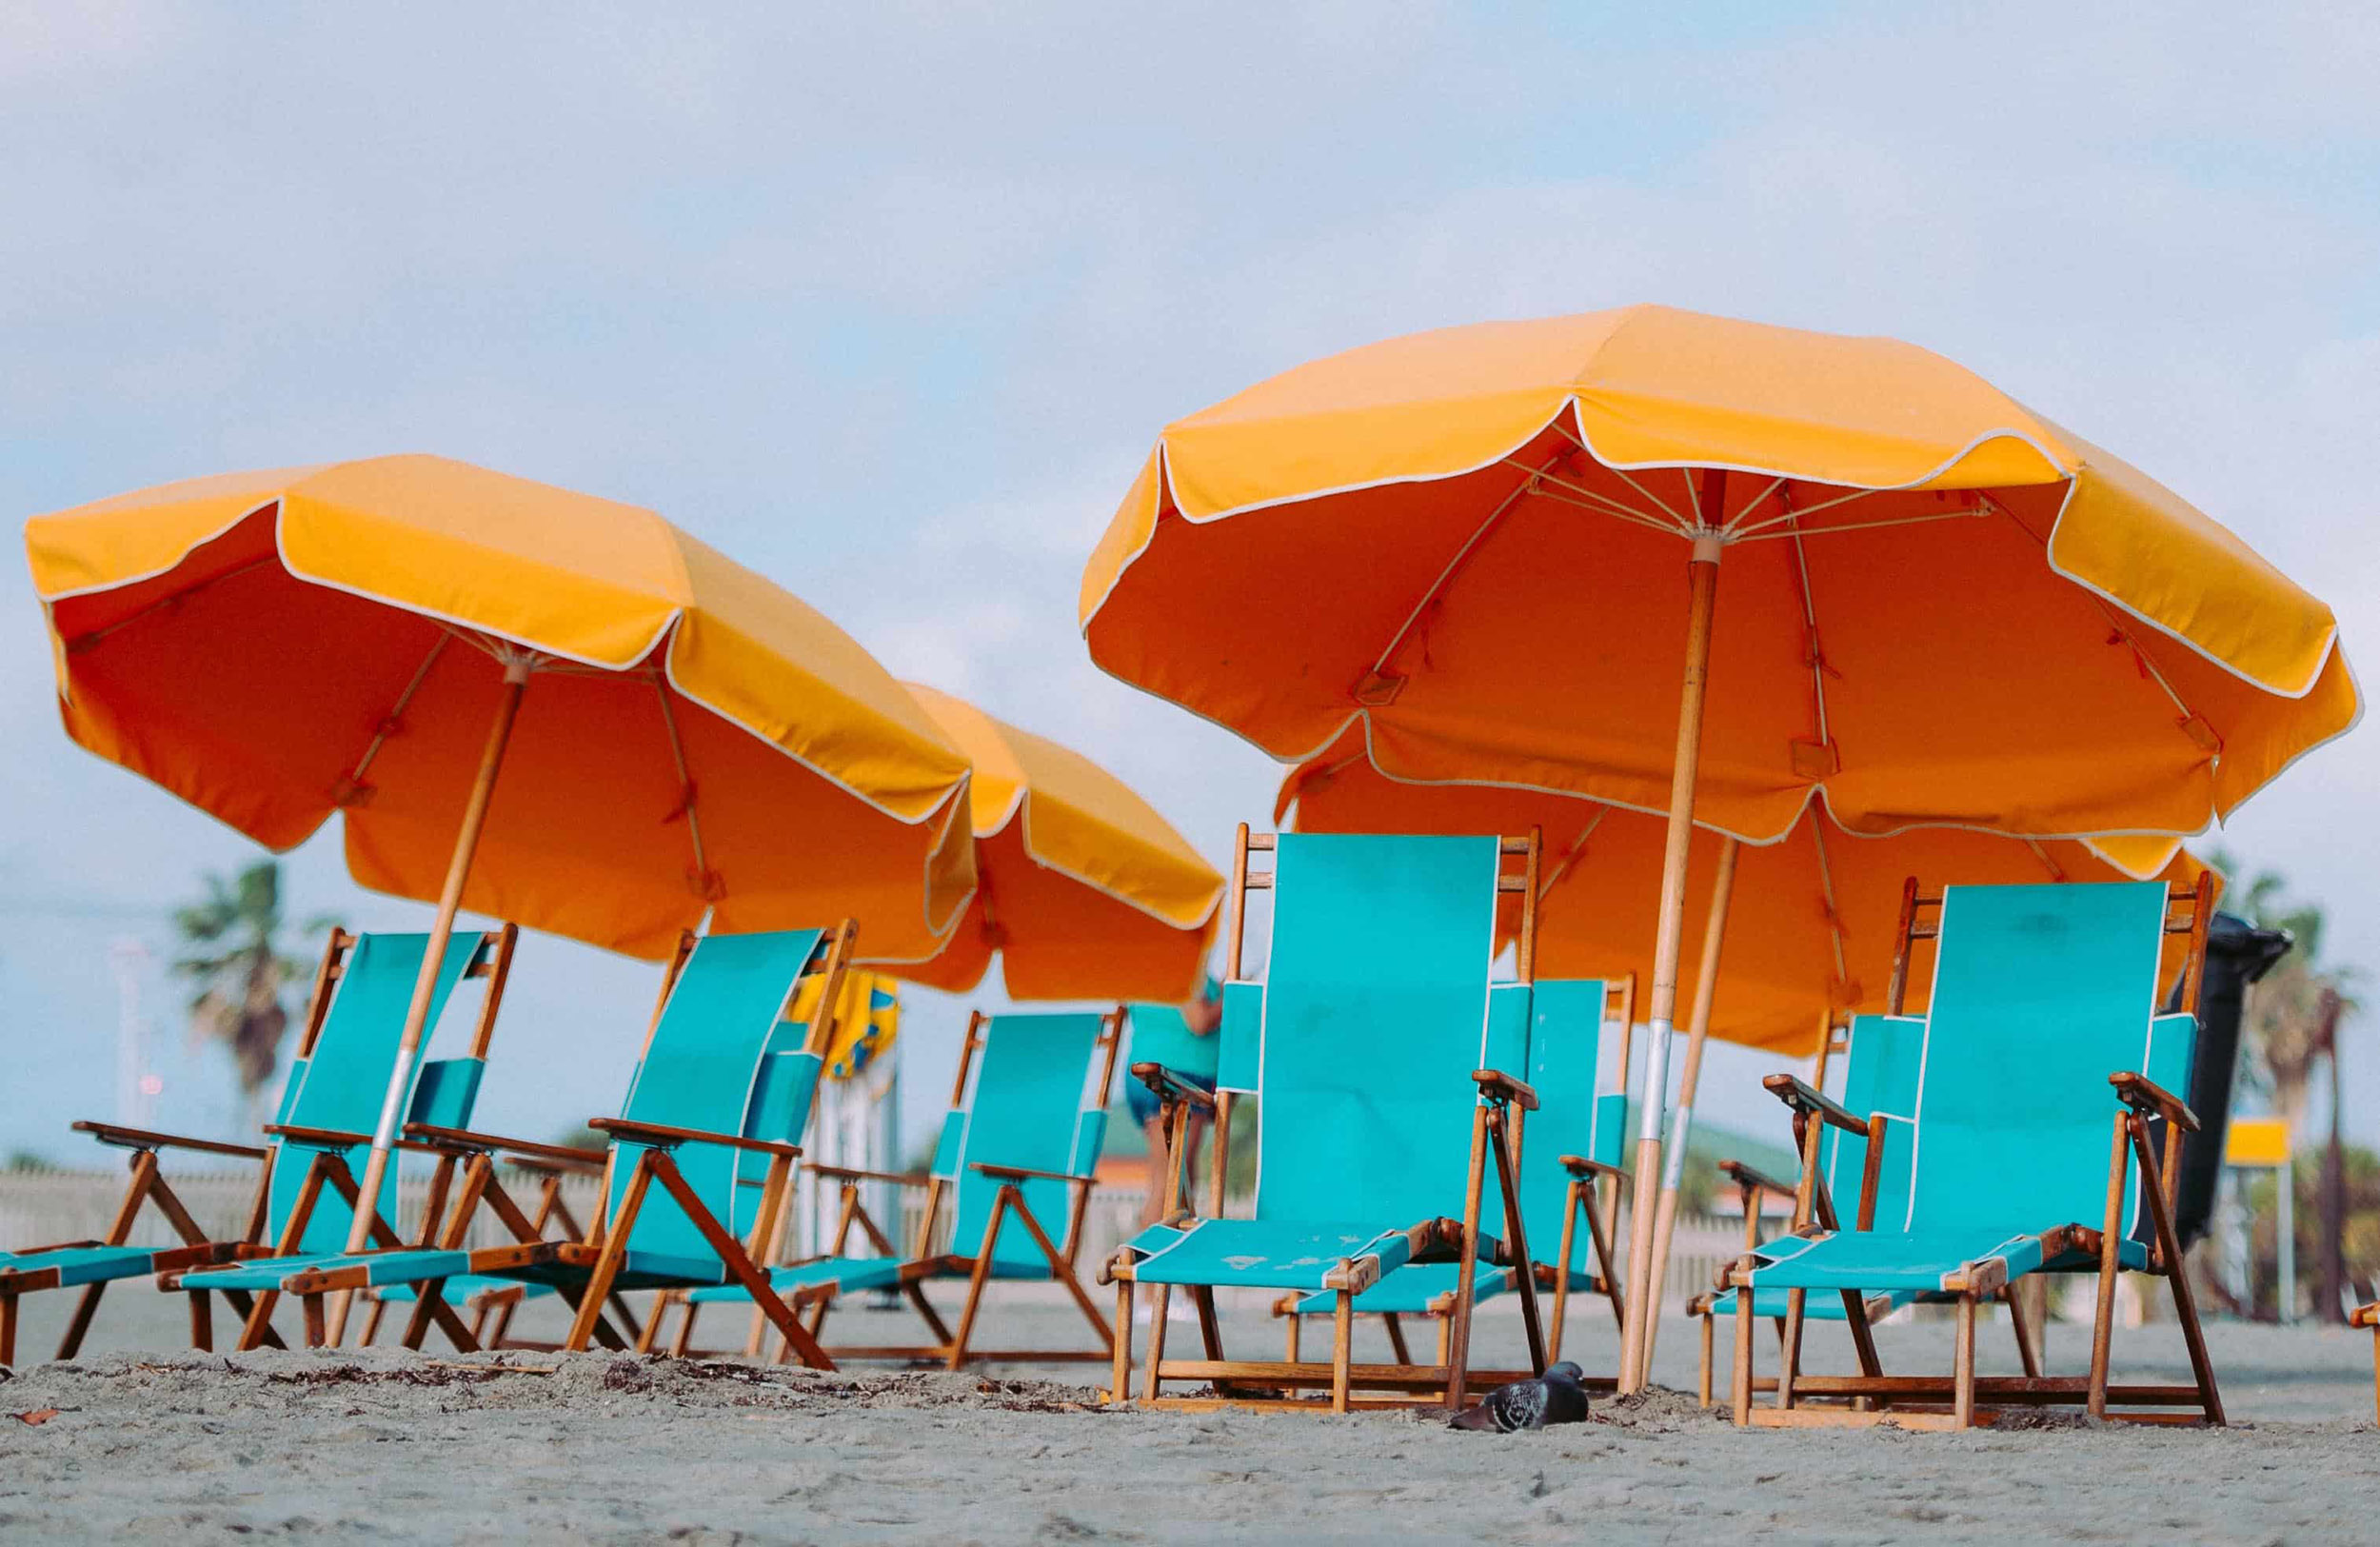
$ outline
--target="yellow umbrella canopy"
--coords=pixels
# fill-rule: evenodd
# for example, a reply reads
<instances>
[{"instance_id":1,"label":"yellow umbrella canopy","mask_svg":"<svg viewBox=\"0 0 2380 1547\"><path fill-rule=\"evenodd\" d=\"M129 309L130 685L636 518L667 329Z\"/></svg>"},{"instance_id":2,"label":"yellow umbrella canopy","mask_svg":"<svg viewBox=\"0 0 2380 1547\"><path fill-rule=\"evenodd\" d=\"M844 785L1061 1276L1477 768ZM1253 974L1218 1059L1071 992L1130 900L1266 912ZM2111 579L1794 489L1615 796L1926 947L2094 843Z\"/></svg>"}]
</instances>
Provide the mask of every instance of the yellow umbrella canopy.
<instances>
[{"instance_id":1,"label":"yellow umbrella canopy","mask_svg":"<svg viewBox=\"0 0 2380 1547\"><path fill-rule=\"evenodd\" d=\"M1212 946L1223 878L1140 797L1108 771L1063 745L1011 725L956 698L918 684L908 687L943 733L972 760L971 822L976 843L978 889L956 933L931 960L893 964L900 977L958 993L977 986L998 952L1007 993L1018 1000L1186 1000L1197 992Z\"/></svg>"},{"instance_id":2,"label":"yellow umbrella canopy","mask_svg":"<svg viewBox=\"0 0 2380 1547\"><path fill-rule=\"evenodd\" d=\"M172 484L29 521L27 546L53 640L62 717L69 736L279 851L300 843L340 811L349 870L367 887L436 900L509 672L528 676L461 899L465 907L650 959L704 918L724 933L859 919L862 942L878 952L927 951L957 917L974 878L962 815L967 760L880 664L815 610L649 511L429 456L400 456Z\"/></svg>"},{"instance_id":3,"label":"yellow umbrella canopy","mask_svg":"<svg viewBox=\"0 0 2380 1547\"><path fill-rule=\"evenodd\" d=\"M725 932L855 921L875 949L923 951L952 925L973 884L973 857L962 817L968 764L915 703L862 648L801 602L648 511L428 456L401 456L216 477L155 487L28 522L28 556L50 630L62 715L69 736L277 850L302 842L341 810L348 869L363 884L440 904L360 1193L378 1192L445 942L462 906L645 957L664 955L679 931L704 921ZM348 1249L366 1245L371 1215L359 1210Z\"/></svg>"},{"instance_id":4,"label":"yellow umbrella canopy","mask_svg":"<svg viewBox=\"0 0 2380 1547\"><path fill-rule=\"evenodd\" d=\"M1849 835L1814 806L1781 841L1740 848L1708 1030L1712 1037L1796 1058L1817 1052L1826 1026L1849 1015L1885 1010L1904 880L1914 876L1929 894L1944 885L2158 879L2192 887L2205 867L2171 837L2092 840L2015 839L1967 829L1924 826L1881 839ZM1397 781L1378 771L1354 737L1289 773L1280 786L1275 820L1294 814L1299 830L1508 834L1542 828L1546 854L1537 920L1537 969L1543 978L1595 977L1647 970L1656 946L1653 916L1643 902L1658 887L1666 825L1658 817L1580 798L1486 784L1422 785ZM1682 951L1689 962L1703 955L1720 835L1696 829ZM1922 1010L1931 976L1920 959L1911 976L1906 1007ZM2170 947L2175 968L2187 942L2174 936Z\"/></svg>"}]
</instances>

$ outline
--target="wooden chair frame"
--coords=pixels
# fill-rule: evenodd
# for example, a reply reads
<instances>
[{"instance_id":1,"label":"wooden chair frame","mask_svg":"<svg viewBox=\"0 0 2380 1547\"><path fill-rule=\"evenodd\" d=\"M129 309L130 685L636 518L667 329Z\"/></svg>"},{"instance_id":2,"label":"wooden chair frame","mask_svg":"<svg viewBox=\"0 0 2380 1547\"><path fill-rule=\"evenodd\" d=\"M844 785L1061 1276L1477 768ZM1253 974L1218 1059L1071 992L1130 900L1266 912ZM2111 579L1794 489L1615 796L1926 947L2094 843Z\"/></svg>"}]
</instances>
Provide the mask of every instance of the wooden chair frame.
<instances>
[{"instance_id":1,"label":"wooden chair frame","mask_svg":"<svg viewBox=\"0 0 2380 1547\"><path fill-rule=\"evenodd\" d=\"M596 1118L587 1125L643 1147L615 1206L610 1201L617 1149L604 1159L605 1206L575 1241L545 1239L546 1216L532 1219L494 1178L499 1154L577 1164L587 1152L473 1132L407 1124L407 1138L427 1146L449 1146L465 1163L463 1196L437 1234L436 1250L463 1251L474 1211L484 1202L515 1237L515 1244L473 1250L462 1274L490 1275L552 1267L587 1272L585 1283L556 1281L553 1287L573 1311L573 1322L560 1348L576 1353L598 1341L607 1348L650 1351L659 1328L656 1315L623 1339L603 1313L606 1303L618 1305L613 1284L624 1266L636 1218L656 1180L676 1202L736 1280L754 1293L756 1304L806 1364L824 1369L835 1367L783 1298L771 1292L759 1263L772 1259L782 1228L798 1145L615 1118ZM688 1141L720 1145L770 1158L751 1235L741 1241L708 1210L676 1165L674 1152ZM805 1050L822 1053L831 1043L843 978L852 959L857 928L848 920L822 939L814 969L825 978L822 1008L809 1027ZM417 1349L434 1321L466 1352L479 1348L478 1339L444 1299L444 1279L424 1279L403 1342ZM308 1297L367 1287L368 1264L347 1262L294 1275L284 1289ZM647 1054L672 992L698 942L690 933L682 935L651 1013L639 1059Z\"/></svg>"},{"instance_id":2,"label":"wooden chair frame","mask_svg":"<svg viewBox=\"0 0 2380 1547\"><path fill-rule=\"evenodd\" d=\"M1597 1267L1589 1291L1606 1300L1617 1326L1624 1328L1624 1285L1614 1265L1614 1235L1608 1222L1615 1217L1618 1187L1628 1175L1623 1168L1572 1154L1557 1158L1570 1178L1558 1255L1552 1263L1537 1262L1532 1266L1539 1293L1552 1295L1553 1308L1546 1339L1546 1362L1559 1361L1571 1292L1571 1265L1578 1259L1578 1227L1583 1220ZM1636 986L1635 974L1607 981L1605 1021L1621 1027L1618 1068L1628 1068ZM1285 1321L1287 1362L1300 1360L1302 1314L1298 1309L1309 1296L1290 1292L1275 1302L1272 1313ZM1437 1363L1446 1363L1452 1333L1453 1291L1435 1297L1422 1314L1435 1324L1438 1338ZM1398 1363L1413 1364L1402 1322L1407 1312L1378 1313ZM1484 1388L1530 1377L1532 1372L1475 1368L1467 1373L1466 1385ZM1516 1112L1510 1122L1516 1175L1526 1144L1526 1110ZM1616 1377L1589 1376L1580 1383L1591 1392L1616 1389ZM1163 1113L1170 1145L1179 1143L1168 1111ZM1135 1065L1131 1073L1146 1080L1144 1065ZM1157 1090L1162 1109L1168 1093Z\"/></svg>"},{"instance_id":3,"label":"wooden chair frame","mask_svg":"<svg viewBox=\"0 0 2380 1547\"><path fill-rule=\"evenodd\" d=\"M836 1359L937 1362L957 1371L972 1360L1017 1362L1107 1361L1111 1353L1105 1320L1081 1281L1077 1262L1093 1176L1044 1172L974 1162L969 1169L1000 1183L980 1246L971 1254L932 1250L949 1188L945 1180L820 1165L809 1166L810 1174L840 1183L836 1224L825 1252L804 1262L847 1256L854 1229L860 1230L879 1256L902 1259L890 1237L861 1201L860 1188L870 1182L925 1189L925 1204L916 1236L892 1288L908 1300L935 1341L907 1345L829 1345L827 1351ZM994 1264L989 1248L1011 1212L1019 1219L1092 1328L1097 1344L1089 1350L977 1349L972 1338ZM1121 1004L1105 1016L1095 1046L1100 1060L1095 1100L1102 1112L1110 1097L1127 1013ZM1061 1180L1070 1188L1063 1236L1057 1241L1027 1203L1021 1187L1030 1180ZM965 1100L969 1078L985 1042L986 1014L971 1013L952 1087L951 1110ZM931 1279L964 1279L968 1285L955 1333L927 1299L922 1286ZM794 1301L810 1311L809 1333L818 1338L839 1295L830 1284L799 1291ZM672 1352L689 1351L697 1307L688 1302ZM745 1351L759 1355L765 1334L757 1317ZM786 1347L781 1342L776 1359L785 1360Z\"/></svg>"},{"instance_id":4,"label":"wooden chair frame","mask_svg":"<svg viewBox=\"0 0 2380 1547\"><path fill-rule=\"evenodd\" d=\"M271 1181L280 1148L229 1143L94 1121L76 1121L71 1128L129 1153L130 1179L104 1239L58 1243L31 1250L126 1244L145 1204L154 1206L185 1244L157 1250L150 1260L159 1290L187 1294L193 1347L206 1352L213 1345L210 1292L180 1288L184 1273L296 1250L324 1185L331 1185L353 1203L356 1184L342 1154L314 1149L298 1198L279 1241L266 1242ZM210 1240L164 1176L159 1152L169 1148L256 1160L261 1165L244 1232L234 1240ZM485 1059L508 976L518 928L509 924L485 934L466 977L486 980L487 991L474 1028L471 1057ZM330 933L312 982L295 1059L310 1059L327 1020L332 996L359 937L336 927ZM0 1365L13 1360L18 1296L59 1286L60 1273L52 1269L33 1274L0 1273ZM62 1360L76 1357L109 1282L86 1284L54 1357ZM225 1299L245 1320L256 1317L256 1303L247 1292L226 1291ZM259 1338L269 1346L284 1346L270 1326L268 1306ZM281 1138L304 1131L269 1123L264 1131ZM431 1185L433 1200L442 1193L444 1167Z\"/></svg>"},{"instance_id":5,"label":"wooden chair frame","mask_svg":"<svg viewBox=\"0 0 2380 1547\"><path fill-rule=\"evenodd\" d=\"M2110 1075L2116 1102L2103 1220L2096 1230L2077 1222L2054 1226L2042 1236L2045 1260L2080 1253L2097 1258L2097 1298L2090 1372L2082 1378L2040 1374L2013 1297L2008 1297L2027 1375L1979 1378L1973 1366L1977 1306L2001 1296L2008 1283L2005 1264L1995 1259L1970 1263L1944 1279L1941 1291L1954 1299L1958 1319L1952 1376L1886 1377L1876 1359L1865 1306L1857 1290L1840 1290L1862 1373L1846 1377L1813 1377L1798 1370L1807 1290L1790 1289L1773 1406L1755 1407L1752 1252L1720 1275L1719 1290L1737 1294L1733 1402L1735 1424L1777 1427L1892 1423L1910 1428L1962 1428L1997 1419L2004 1410L2081 1402L2092 1417L2148 1423L2224 1424L2224 1414L2173 1224L2182 1146L2178 1133L2198 1132L2199 1121L2183 1101L2135 1072ZM2112 1385L2109 1377L2126 1177L2136 1163L2154 1238L2146 1271L2167 1279L2192 1366L2192 1385ZM1793 1076L1776 1075L1763 1082L1792 1108L1801 1168L1792 1229L1803 1235L1839 1228L1818 1167L1819 1140L1827 1125L1862 1137L1868 1143L1855 1229L1873 1229L1888 1116L1859 1119ZM2196 1014L2213 903L2213 877L2204 874L2192 889L2169 888L2165 933L2188 936L2179 1009ZM1894 965L1888 991L1889 1014L1903 1014L1913 946L1940 933L1919 916L1941 905L1942 894L1923 895L1913 877L1904 885ZM2167 1123L2161 1159L2150 1125L2158 1117ZM2110 1414L2111 1406L2147 1410Z\"/></svg>"},{"instance_id":6,"label":"wooden chair frame","mask_svg":"<svg viewBox=\"0 0 2380 1547\"><path fill-rule=\"evenodd\" d=\"M1513 1111L1536 1108L1536 1092L1505 1073L1482 1068L1473 1075L1480 1098L1474 1111L1464 1219L1420 1220L1407 1231L1415 1260L1452 1258L1459 1262L1458 1280L1436 1363L1356 1364L1352 1357L1353 1300L1380 1278L1376 1259L1346 1259L1323 1278L1324 1286L1337 1294L1331 1360L1247 1361L1225 1358L1212 1285L1185 1285L1197 1311L1204 1359L1169 1360L1164 1350L1172 1284L1157 1284L1139 1405L1202 1410L1230 1406L1344 1413L1358 1408L1460 1407L1470 1382L1469 1349L1483 1188L1491 1160L1500 1191L1506 1235L1496 1245L1496 1264L1530 1263L1517 1190L1517 1138ZM1169 1081L1159 1092L1171 1157L1160 1220L1179 1228L1198 1221L1183 1191L1189 1170L1183 1141L1191 1107L1211 1109L1214 1132L1208 1218L1223 1219L1233 1091L1207 1092ZM1498 890L1522 895L1516 974L1522 983L1534 982L1541 833L1499 838L1499 854L1520 867L1498 875ZM1241 979L1248 892L1271 888L1273 874L1251 869L1250 855L1278 851L1276 834L1255 834L1242 823L1235 841L1226 933L1227 981ZM1118 1286L1108 1401L1130 1400L1135 1259L1127 1249L1105 1264L1100 1279ZM1534 1375L1548 1363L1534 1271L1515 1275ZM1167 1396L1166 1380L1209 1381L1212 1397ZM1326 1387L1327 1399L1292 1395Z\"/></svg>"}]
</instances>

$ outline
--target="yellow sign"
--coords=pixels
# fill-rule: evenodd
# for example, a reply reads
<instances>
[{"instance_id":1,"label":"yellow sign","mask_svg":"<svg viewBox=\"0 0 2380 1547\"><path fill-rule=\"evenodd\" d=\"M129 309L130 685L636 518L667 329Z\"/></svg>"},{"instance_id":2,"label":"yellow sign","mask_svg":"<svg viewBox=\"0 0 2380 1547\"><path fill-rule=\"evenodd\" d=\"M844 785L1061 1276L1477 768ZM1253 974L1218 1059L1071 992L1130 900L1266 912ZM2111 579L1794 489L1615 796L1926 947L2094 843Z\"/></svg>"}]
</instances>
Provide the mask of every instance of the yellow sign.
<instances>
[{"instance_id":1,"label":"yellow sign","mask_svg":"<svg viewBox=\"0 0 2380 1547\"><path fill-rule=\"evenodd\" d=\"M2288 1125L2283 1119L2269 1117L2235 1117L2229 1123L2224 1163L2231 1166L2252 1167L2279 1167L2289 1164L2291 1153L2291 1137Z\"/></svg>"}]
</instances>

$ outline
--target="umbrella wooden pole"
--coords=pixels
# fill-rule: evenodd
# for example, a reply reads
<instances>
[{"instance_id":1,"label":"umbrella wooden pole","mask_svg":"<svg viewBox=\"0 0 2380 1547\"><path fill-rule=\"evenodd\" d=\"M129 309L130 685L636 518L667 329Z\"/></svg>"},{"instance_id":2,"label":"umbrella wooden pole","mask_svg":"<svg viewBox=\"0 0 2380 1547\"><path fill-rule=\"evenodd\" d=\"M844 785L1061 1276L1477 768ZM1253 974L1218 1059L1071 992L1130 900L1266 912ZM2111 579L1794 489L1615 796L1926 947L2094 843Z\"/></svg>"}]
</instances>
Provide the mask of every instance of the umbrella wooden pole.
<instances>
[{"instance_id":1,"label":"umbrella wooden pole","mask_svg":"<svg viewBox=\"0 0 2380 1547\"><path fill-rule=\"evenodd\" d=\"M1710 1027L1739 847L1738 840L1725 836L1721 843L1706 927L1676 1108L1670 1131L1655 1229L1649 1279L1656 1286L1665 1280L1700 1068ZM1655 1316L1645 1322L1639 1366L1647 1376L1657 1340L1658 1319Z\"/></svg>"},{"instance_id":2,"label":"umbrella wooden pole","mask_svg":"<svg viewBox=\"0 0 2380 1547\"><path fill-rule=\"evenodd\" d=\"M484 827L492 791L529 676L528 661L520 658L506 664L503 690L463 816L424 958L404 1023L398 1052L359 1190L359 1203L346 1247L349 1254L369 1246L371 1221L410 1085L408 1076L426 1033L429 1008L479 838ZM340 1290L331 1304L327 1343L336 1347L343 1335L351 1295Z\"/></svg>"},{"instance_id":3,"label":"umbrella wooden pole","mask_svg":"<svg viewBox=\"0 0 2380 1547\"><path fill-rule=\"evenodd\" d=\"M1650 1032L1631 1205L1631 1231L1619 1390L1631 1394L1644 1385L1645 1325L1658 1311L1657 1295L1650 1279L1662 1146L1662 1124L1682 942L1685 876L1693 822L1713 616L1722 542L1715 532L1695 537L1689 567L1689 623L1649 1008ZM1721 509L1724 475L1716 470L1707 475L1701 506L1710 512Z\"/></svg>"}]
</instances>

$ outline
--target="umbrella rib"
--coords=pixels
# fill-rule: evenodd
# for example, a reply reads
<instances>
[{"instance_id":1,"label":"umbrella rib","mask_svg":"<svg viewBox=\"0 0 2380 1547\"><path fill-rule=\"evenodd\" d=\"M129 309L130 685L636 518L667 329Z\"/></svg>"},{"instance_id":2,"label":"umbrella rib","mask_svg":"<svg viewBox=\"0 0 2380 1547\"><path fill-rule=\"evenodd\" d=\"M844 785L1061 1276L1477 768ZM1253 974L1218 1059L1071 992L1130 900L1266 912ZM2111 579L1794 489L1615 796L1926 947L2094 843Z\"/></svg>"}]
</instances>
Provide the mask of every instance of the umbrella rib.
<instances>
[{"instance_id":1,"label":"umbrella rib","mask_svg":"<svg viewBox=\"0 0 2380 1547\"><path fill-rule=\"evenodd\" d=\"M707 891L711 877L700 826L699 813L696 808L696 791L691 780L673 707L666 685L656 675L653 681L673 760L681 784L684 815L686 821L698 882Z\"/></svg>"},{"instance_id":2,"label":"umbrella rib","mask_svg":"<svg viewBox=\"0 0 2380 1547\"><path fill-rule=\"evenodd\" d=\"M1738 541L1745 534L1756 532L1791 520L1797 515L1805 518L1822 511L1874 496L1886 491L1873 488L1858 488L1817 504L1794 509L1790 508L1783 514L1735 528ZM1755 507L1747 506L1745 514Z\"/></svg>"},{"instance_id":3,"label":"umbrella rib","mask_svg":"<svg viewBox=\"0 0 2380 1547\"><path fill-rule=\"evenodd\" d=\"M1553 888L1568 872L1584 851L1587 842L1610 809L1609 805L1598 805L1596 813L1552 866L1539 886L1538 897L1540 902L1550 895Z\"/></svg>"},{"instance_id":4,"label":"umbrella rib","mask_svg":"<svg viewBox=\"0 0 2380 1547\"><path fill-rule=\"evenodd\" d=\"M1848 970L1842 924L1832 877L1831 862L1824 839L1823 826L1814 812L1810 817L1818 863L1821 888L1838 981L1848 982Z\"/></svg>"},{"instance_id":5,"label":"umbrella rib","mask_svg":"<svg viewBox=\"0 0 2380 1547\"><path fill-rule=\"evenodd\" d=\"M1616 499L1586 486L1564 479L1551 471L1552 462L1543 468L1534 467L1510 456L1501 459L1503 463L1526 473L1540 484L1552 486L1577 497L1576 502L1593 502L1591 508L1599 508L1602 512L1621 516L1664 529L1673 529L1684 536L1686 529L1681 526L1673 528ZM1546 498L1560 498L1538 489Z\"/></svg>"},{"instance_id":6,"label":"umbrella rib","mask_svg":"<svg viewBox=\"0 0 2380 1547\"><path fill-rule=\"evenodd\" d=\"M150 615L180 603L199 591L279 562L276 554L257 559L210 577L195 585L167 594L115 622L89 631L65 642L69 653L79 653L95 645L115 633Z\"/></svg>"},{"instance_id":7,"label":"umbrella rib","mask_svg":"<svg viewBox=\"0 0 2380 1547\"><path fill-rule=\"evenodd\" d=\"M1797 526L1790 530L1775 531L1747 528L1747 532L1756 531L1756 535L1737 535L1730 540L1735 543L1756 542L1832 535L1955 520L1972 520L1992 514L1989 505L1936 513L1813 528ZM1791 518L1779 517L1758 525L1764 528ZM1797 516L1806 516L1818 507L1793 513Z\"/></svg>"},{"instance_id":8,"label":"umbrella rib","mask_svg":"<svg viewBox=\"0 0 2380 1547\"><path fill-rule=\"evenodd\" d=\"M1742 508L1736 517L1722 523L1723 530L1732 535L1741 529L1743 522L1764 502L1772 495L1784 488L1788 482L1786 477L1778 476L1755 495Z\"/></svg>"},{"instance_id":9,"label":"umbrella rib","mask_svg":"<svg viewBox=\"0 0 2380 1547\"><path fill-rule=\"evenodd\" d=\"M361 786L365 774L390 735L448 643L447 637L443 633L432 644L430 648L388 712L379 723L372 737L346 779L349 786Z\"/></svg>"},{"instance_id":10,"label":"umbrella rib","mask_svg":"<svg viewBox=\"0 0 2380 1547\"><path fill-rule=\"evenodd\" d=\"M1540 488L1537 492L1539 497L1597 514L1622 520L1666 535L1685 536L1690 534L1669 523L1647 516L1620 504L1599 496L1577 497L1570 492Z\"/></svg>"},{"instance_id":11,"label":"umbrella rib","mask_svg":"<svg viewBox=\"0 0 2380 1547\"><path fill-rule=\"evenodd\" d=\"M1815 617L1815 601L1801 531L1797 524L1789 529L1795 540L1795 548L1808 636L1813 692L1818 744L1822 747L1832 744L1824 684L1825 665L1819 644L1820 636Z\"/></svg>"},{"instance_id":12,"label":"umbrella rib","mask_svg":"<svg viewBox=\"0 0 2380 1547\"><path fill-rule=\"evenodd\" d=\"M1377 657L1373 671L1386 675L1391 660L1427 608L1487 533L1522 496L1535 486L1544 469L1526 469L1531 473L1501 500L1455 553L1416 604L1405 620Z\"/></svg>"}]
</instances>

